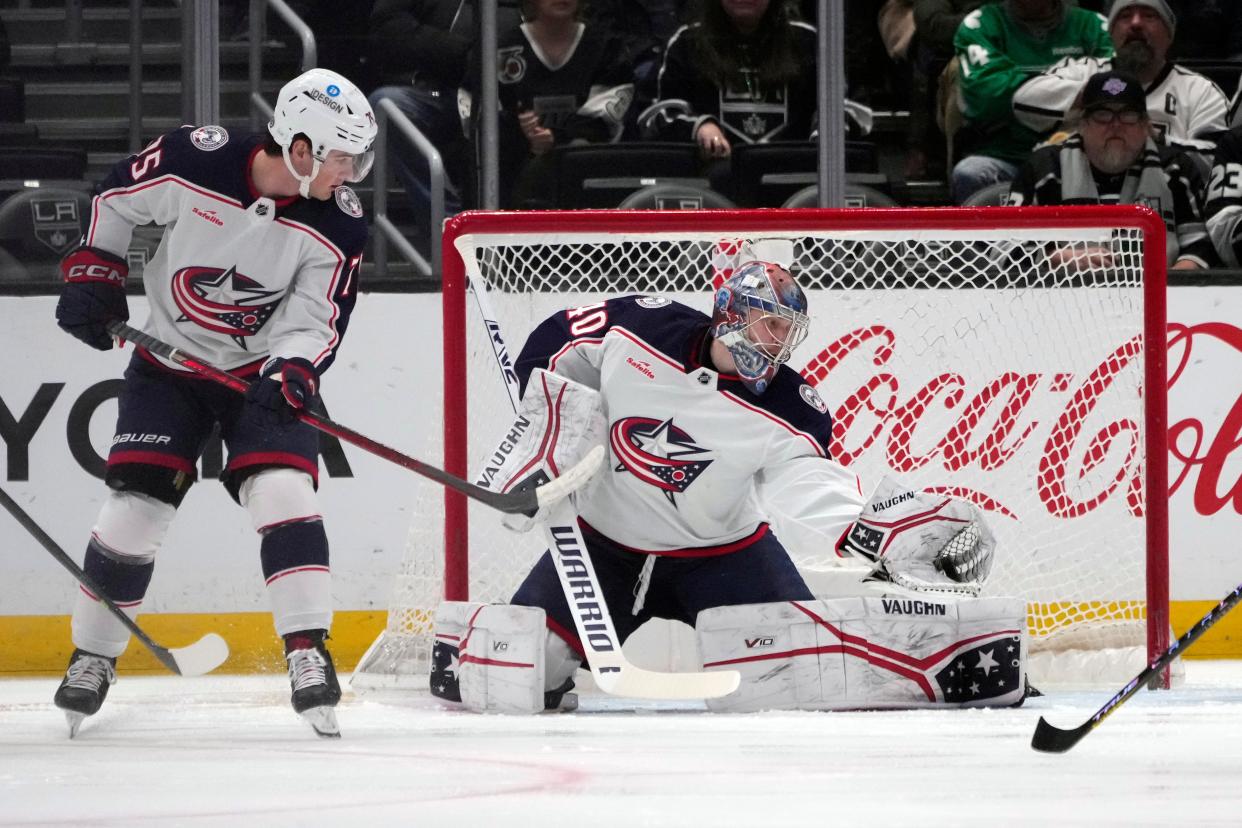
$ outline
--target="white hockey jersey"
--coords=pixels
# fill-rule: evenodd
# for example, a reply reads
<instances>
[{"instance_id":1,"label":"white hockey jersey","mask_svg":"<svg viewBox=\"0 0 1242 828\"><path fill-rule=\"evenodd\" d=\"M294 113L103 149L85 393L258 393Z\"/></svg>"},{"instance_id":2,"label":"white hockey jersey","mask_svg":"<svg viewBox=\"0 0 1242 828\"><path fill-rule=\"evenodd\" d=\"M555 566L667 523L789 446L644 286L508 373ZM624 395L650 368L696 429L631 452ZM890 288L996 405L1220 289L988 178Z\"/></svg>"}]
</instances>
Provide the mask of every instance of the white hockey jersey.
<instances>
[{"instance_id":1,"label":"white hockey jersey","mask_svg":"<svg viewBox=\"0 0 1242 828\"><path fill-rule=\"evenodd\" d=\"M322 373L334 359L355 301L357 275L367 231L359 199L348 187L340 187L328 202L294 197L278 200L260 197L249 177L250 162L263 146L261 134L233 138L222 128L185 126L164 135L114 168L95 197L85 244L124 258L135 226L152 223L166 227L158 249L144 269L143 282L152 315L143 327L160 339L223 368L252 375L269 356L308 358ZM168 368L183 370L161 359Z\"/></svg>"},{"instance_id":2,"label":"white hockey jersey","mask_svg":"<svg viewBox=\"0 0 1242 828\"><path fill-rule=\"evenodd\" d=\"M1225 129L1228 99L1219 86L1203 75L1168 62L1161 74L1146 88L1149 117L1159 137L1211 150L1211 143L1199 138ZM1047 132L1059 126L1073 106L1088 78L1095 74L1112 69L1112 59L1086 57L1065 59L1023 83L1013 95L1013 111L1018 121L1036 131Z\"/></svg>"},{"instance_id":3,"label":"white hockey jersey","mask_svg":"<svg viewBox=\"0 0 1242 828\"><path fill-rule=\"evenodd\" d=\"M710 320L706 315L660 296L627 296L554 314L534 330L515 365L524 388L533 368L545 368L601 391L609 424L608 458L599 478L578 502L579 515L589 528L634 551L676 556L720 555L743 548L769 531L769 521L775 520L781 541L806 546L809 537L828 556L864 502L856 475L827 457L832 422L818 393L794 370L784 365L764 395L753 395L737 377L717 373L704 354Z\"/></svg>"}]
</instances>

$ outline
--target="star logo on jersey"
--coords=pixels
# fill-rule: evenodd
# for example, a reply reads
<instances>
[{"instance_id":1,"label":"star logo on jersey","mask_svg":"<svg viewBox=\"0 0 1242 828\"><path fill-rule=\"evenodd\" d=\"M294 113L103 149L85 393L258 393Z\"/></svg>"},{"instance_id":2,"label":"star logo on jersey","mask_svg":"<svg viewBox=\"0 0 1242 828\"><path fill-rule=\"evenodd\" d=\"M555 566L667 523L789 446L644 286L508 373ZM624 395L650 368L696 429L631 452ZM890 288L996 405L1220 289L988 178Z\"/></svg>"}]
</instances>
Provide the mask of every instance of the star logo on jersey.
<instances>
[{"instance_id":1,"label":"star logo on jersey","mask_svg":"<svg viewBox=\"0 0 1242 828\"><path fill-rule=\"evenodd\" d=\"M691 436L673 424L672 418L663 421L644 417L628 417L615 421L610 430L610 443L614 456L618 458L617 472L630 472L643 482L660 489L672 505L677 506L675 495L684 492L713 461L704 457L710 452L696 444Z\"/></svg>"},{"instance_id":2,"label":"star logo on jersey","mask_svg":"<svg viewBox=\"0 0 1242 828\"><path fill-rule=\"evenodd\" d=\"M256 334L271 317L283 295L280 291L268 290L252 279L236 271L235 266L227 269L194 266L181 269L174 274L171 286L173 300L181 312L178 322L190 321L205 329L230 336L241 348L246 348L246 339Z\"/></svg>"}]
</instances>

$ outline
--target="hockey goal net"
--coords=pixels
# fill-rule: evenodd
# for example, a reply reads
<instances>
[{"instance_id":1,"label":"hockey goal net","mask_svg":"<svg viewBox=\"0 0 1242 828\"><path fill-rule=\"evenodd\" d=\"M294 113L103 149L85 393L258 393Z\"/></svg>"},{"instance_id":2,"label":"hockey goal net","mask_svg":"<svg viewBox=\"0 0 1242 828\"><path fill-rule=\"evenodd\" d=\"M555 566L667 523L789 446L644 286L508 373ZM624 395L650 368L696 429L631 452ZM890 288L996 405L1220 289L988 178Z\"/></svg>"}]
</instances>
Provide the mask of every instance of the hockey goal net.
<instances>
[{"instance_id":1,"label":"hockey goal net","mask_svg":"<svg viewBox=\"0 0 1242 828\"><path fill-rule=\"evenodd\" d=\"M443 426L443 444L428 446L424 457L465 478L474 472L512 420L510 365L534 325L555 311L629 293L659 294L707 310L711 282L734 267L742 243L777 239L792 242L794 274L807 291L812 319L810 335L791 361L817 387L833 418L834 457L856 470L866 488L887 474L909 484L968 498L984 508L998 539L997 559L984 594L1021 596L1027 599L1033 678L1039 680L1042 653L1130 653L1122 671L1168 646L1165 424L1165 226L1151 211L1133 207L952 209L510 213L464 214L447 223L444 244L444 398L424 403ZM434 609L442 598L506 601L543 548L537 531L517 536L502 528L496 513L431 484L419 484L405 560L391 599L387 629L362 659L353 685L425 687ZM831 549L790 549L814 590L823 573L838 572ZM1091 683L1080 665L1053 683Z\"/></svg>"}]
</instances>

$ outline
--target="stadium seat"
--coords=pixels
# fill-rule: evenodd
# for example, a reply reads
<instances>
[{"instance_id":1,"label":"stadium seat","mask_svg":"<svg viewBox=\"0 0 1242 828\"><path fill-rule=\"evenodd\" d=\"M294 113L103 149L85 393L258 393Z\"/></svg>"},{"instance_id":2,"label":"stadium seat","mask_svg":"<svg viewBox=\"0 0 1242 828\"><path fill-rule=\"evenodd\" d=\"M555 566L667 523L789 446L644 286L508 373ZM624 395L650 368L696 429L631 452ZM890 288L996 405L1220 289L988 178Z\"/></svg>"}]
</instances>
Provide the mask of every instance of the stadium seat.
<instances>
[{"instance_id":1,"label":"stadium seat","mask_svg":"<svg viewBox=\"0 0 1242 828\"><path fill-rule=\"evenodd\" d=\"M731 200L704 186L697 186L686 184L660 184L645 187L629 195L617 206L621 209L730 209L736 206Z\"/></svg>"},{"instance_id":2,"label":"stadium seat","mask_svg":"<svg viewBox=\"0 0 1242 828\"><path fill-rule=\"evenodd\" d=\"M884 193L874 188L859 184L847 183L844 189L844 206L857 208L864 207L894 207L899 206L893 199ZM818 185L811 185L798 191L781 206L787 208L818 207Z\"/></svg>"},{"instance_id":3,"label":"stadium seat","mask_svg":"<svg viewBox=\"0 0 1242 828\"><path fill-rule=\"evenodd\" d=\"M624 144L584 144L561 147L554 150L553 168L556 179L556 204L551 206L564 209L579 208L611 208L628 195L644 187L665 183L677 183L707 185L707 180L701 176L697 146L689 143L644 142Z\"/></svg>"},{"instance_id":4,"label":"stadium seat","mask_svg":"<svg viewBox=\"0 0 1242 828\"><path fill-rule=\"evenodd\" d=\"M1010 190L1010 182L1005 181L992 184L977 191L968 197L961 206L966 207L976 207L1003 206L1007 203Z\"/></svg>"},{"instance_id":5,"label":"stadium seat","mask_svg":"<svg viewBox=\"0 0 1242 828\"><path fill-rule=\"evenodd\" d=\"M738 144L733 147L731 166L732 196L737 203L750 207L775 207L780 205L799 189L815 182L818 168L818 148L816 144L802 141ZM879 172L876 146L867 141L846 141L845 167L848 173L874 174Z\"/></svg>"},{"instance_id":6,"label":"stadium seat","mask_svg":"<svg viewBox=\"0 0 1242 828\"><path fill-rule=\"evenodd\" d=\"M62 256L76 245L84 234L90 213L91 196L84 191L58 188L31 188L16 193L0 204L0 248L16 260L26 271L24 275L15 273L10 265L7 278L23 278L28 279L59 278L57 264Z\"/></svg>"}]
</instances>

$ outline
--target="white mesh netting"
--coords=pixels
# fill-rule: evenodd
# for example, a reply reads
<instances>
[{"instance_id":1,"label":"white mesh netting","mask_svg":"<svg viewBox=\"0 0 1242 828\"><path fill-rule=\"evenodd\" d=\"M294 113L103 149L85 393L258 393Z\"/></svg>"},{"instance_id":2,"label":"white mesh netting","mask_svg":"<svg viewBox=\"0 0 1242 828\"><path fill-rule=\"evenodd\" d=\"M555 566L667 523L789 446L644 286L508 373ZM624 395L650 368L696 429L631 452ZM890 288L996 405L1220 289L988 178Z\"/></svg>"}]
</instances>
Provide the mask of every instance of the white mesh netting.
<instances>
[{"instance_id":1,"label":"white mesh netting","mask_svg":"<svg viewBox=\"0 0 1242 828\"><path fill-rule=\"evenodd\" d=\"M910 484L968 498L985 508L998 540L997 560L984 594L1023 596L1028 600L1032 649L1144 645L1147 557L1144 511L1144 236L1136 227L1018 228L999 223L931 229L919 227L917 210L902 231L866 229L861 210L818 217L791 213L789 226L774 230L770 211L753 239L788 239L794 244L793 272L809 294L811 333L790 363L816 384L834 419L834 454L873 486L885 473ZM656 293L708 310L710 279L733 266L740 240L735 213L727 230L713 231L710 212L652 232L628 232L621 213L566 217L562 233L501 232L503 216L455 238L471 280L482 280L511 358L535 324L555 311L627 293ZM444 539L463 530L445 526L441 488L419 484L405 561L390 604L389 626L355 674L374 684L418 686L427 669L431 614L443 595ZM489 334L472 300L467 303L465 378L470 409L465 423L471 472L511 421L511 409ZM503 530L495 513L472 502L468 515L470 600L507 600L541 549L538 534L516 535ZM814 589L818 571L834 568L832 549L790 549ZM424 457L438 463L442 446L428 446Z\"/></svg>"}]
</instances>

